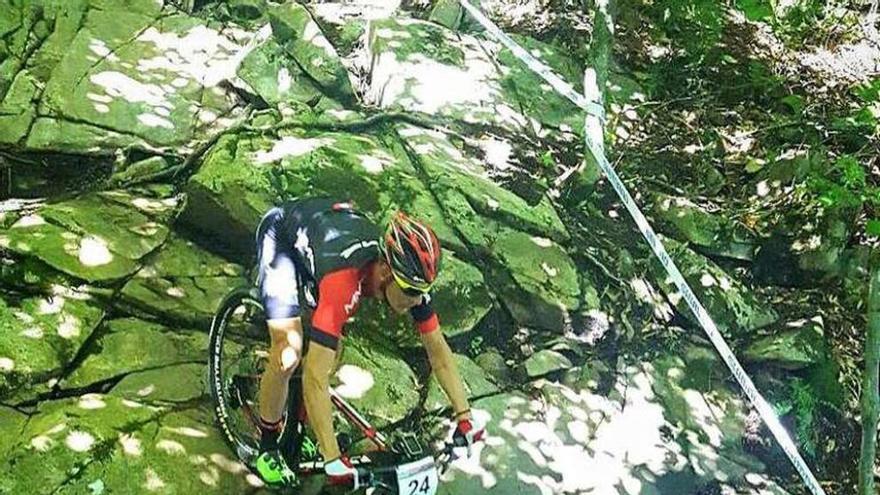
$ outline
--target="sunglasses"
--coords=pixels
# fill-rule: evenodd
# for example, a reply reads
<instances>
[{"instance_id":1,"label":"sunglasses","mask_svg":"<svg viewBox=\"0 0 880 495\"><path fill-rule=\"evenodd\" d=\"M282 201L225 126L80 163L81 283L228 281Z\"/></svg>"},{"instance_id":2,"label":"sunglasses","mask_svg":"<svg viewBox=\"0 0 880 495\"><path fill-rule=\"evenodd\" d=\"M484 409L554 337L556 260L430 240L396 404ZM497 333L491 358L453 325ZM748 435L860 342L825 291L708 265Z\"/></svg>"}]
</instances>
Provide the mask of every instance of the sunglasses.
<instances>
[{"instance_id":1,"label":"sunglasses","mask_svg":"<svg viewBox=\"0 0 880 495\"><path fill-rule=\"evenodd\" d=\"M405 295L412 297L420 296L426 294L430 289L430 285L426 286L428 287L421 288L411 284L401 278L396 274L392 272L393 277L395 281Z\"/></svg>"}]
</instances>

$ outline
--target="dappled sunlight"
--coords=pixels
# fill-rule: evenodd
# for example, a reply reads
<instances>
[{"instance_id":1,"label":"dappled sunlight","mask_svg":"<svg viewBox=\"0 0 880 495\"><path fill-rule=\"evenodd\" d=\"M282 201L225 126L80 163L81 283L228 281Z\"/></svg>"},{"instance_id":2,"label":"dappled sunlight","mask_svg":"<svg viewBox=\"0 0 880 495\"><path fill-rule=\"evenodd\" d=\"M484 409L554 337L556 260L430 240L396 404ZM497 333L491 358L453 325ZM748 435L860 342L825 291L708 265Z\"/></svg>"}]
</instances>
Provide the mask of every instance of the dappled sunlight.
<instances>
[{"instance_id":1,"label":"dappled sunlight","mask_svg":"<svg viewBox=\"0 0 880 495\"><path fill-rule=\"evenodd\" d=\"M637 299L652 306L654 316L663 321L670 321L674 314L673 308L669 304L663 294L656 290L651 283L644 279L640 278L632 278L629 283L630 287L632 288Z\"/></svg>"},{"instance_id":2,"label":"dappled sunlight","mask_svg":"<svg viewBox=\"0 0 880 495\"><path fill-rule=\"evenodd\" d=\"M145 475L146 479L143 485L144 488L151 492L161 490L166 486L165 483L153 469L147 468L145 471Z\"/></svg>"},{"instance_id":3,"label":"dappled sunlight","mask_svg":"<svg viewBox=\"0 0 880 495\"><path fill-rule=\"evenodd\" d=\"M501 103L500 75L489 57L475 38L464 35L461 41L450 37L444 40L447 45L462 52L464 58L459 65L451 65L427 57L418 52L410 53L402 60L396 48L418 42L411 39L411 34L406 30L404 21L401 25L397 30L386 28L376 30L372 35L383 40L391 49L373 55L371 71L371 86L366 95L367 100L384 108L397 104L411 110L434 114L452 110L462 114L465 121L475 121L488 119L511 123L518 127L525 125L526 119L517 111ZM440 31L439 36L449 36L444 32ZM483 112L479 116L474 112Z\"/></svg>"},{"instance_id":4,"label":"dappled sunlight","mask_svg":"<svg viewBox=\"0 0 880 495\"><path fill-rule=\"evenodd\" d=\"M699 483L698 479L740 482L744 472L736 463L723 455L725 445L721 422L727 421L731 405L713 404L700 391L685 389L679 393L687 409L674 414L655 392L655 372L650 362L622 369L612 395L603 396L584 389L578 390L553 382L536 381L537 398L504 397L502 417L491 421L490 435L478 456L456 461L448 480L467 475L487 489L513 477L545 494L582 493L607 493L640 495L646 486L656 486L659 480L668 478L671 483ZM673 368L666 380L682 380L684 369ZM678 416L690 418L691 423L680 425ZM738 459L738 451L733 451L730 459ZM667 437L669 431L673 432L673 439Z\"/></svg>"},{"instance_id":5,"label":"dappled sunlight","mask_svg":"<svg viewBox=\"0 0 880 495\"><path fill-rule=\"evenodd\" d=\"M317 15L328 22L336 24L342 24L353 17L358 17L368 20L374 20L387 18L393 15L400 6L402 0L350 0L343 3L339 2L321 3L314 4L312 7Z\"/></svg>"},{"instance_id":6,"label":"dappled sunlight","mask_svg":"<svg viewBox=\"0 0 880 495\"><path fill-rule=\"evenodd\" d=\"M121 98L129 103L144 103L152 109L163 108L170 110L174 107L168 99L166 91L159 85L141 82L124 73L113 71L101 71L90 76L90 81L97 86L101 87L110 98Z\"/></svg>"},{"instance_id":7,"label":"dappled sunlight","mask_svg":"<svg viewBox=\"0 0 880 495\"><path fill-rule=\"evenodd\" d=\"M71 314L63 314L57 328L57 334L62 338L69 340L80 336L82 324L78 318Z\"/></svg>"},{"instance_id":8,"label":"dappled sunlight","mask_svg":"<svg viewBox=\"0 0 880 495\"><path fill-rule=\"evenodd\" d=\"M221 80L234 77L237 66L232 56L242 48L218 32L203 25L195 25L182 36L172 32L161 32L154 27L147 29L136 39L140 42L153 44L161 54L152 58L143 58L139 60L137 70L141 72L161 71L190 79L203 86L210 87L216 86ZM171 84L176 87L186 87L185 79Z\"/></svg>"},{"instance_id":9,"label":"dappled sunlight","mask_svg":"<svg viewBox=\"0 0 880 495\"><path fill-rule=\"evenodd\" d=\"M100 394L89 393L82 396L77 402L77 407L88 410L102 409L107 405Z\"/></svg>"},{"instance_id":10,"label":"dappled sunlight","mask_svg":"<svg viewBox=\"0 0 880 495\"><path fill-rule=\"evenodd\" d=\"M142 454L142 448L140 440L133 435L135 434L119 434L119 442L125 455L133 457L140 457Z\"/></svg>"},{"instance_id":11,"label":"dappled sunlight","mask_svg":"<svg viewBox=\"0 0 880 495\"><path fill-rule=\"evenodd\" d=\"M186 455L186 450L184 446L180 443L172 440L164 439L157 442L155 446L159 450L167 454L172 455Z\"/></svg>"},{"instance_id":12,"label":"dappled sunlight","mask_svg":"<svg viewBox=\"0 0 880 495\"><path fill-rule=\"evenodd\" d=\"M204 470L199 473L199 478L202 483L211 487L217 487L220 479L220 475L219 471L216 467L212 466L206 466Z\"/></svg>"},{"instance_id":13,"label":"dappled sunlight","mask_svg":"<svg viewBox=\"0 0 880 495\"><path fill-rule=\"evenodd\" d=\"M30 327L26 328L20 332L21 336L32 339L40 339L44 337L44 333L42 328L34 326L35 327Z\"/></svg>"},{"instance_id":14,"label":"dappled sunlight","mask_svg":"<svg viewBox=\"0 0 880 495\"><path fill-rule=\"evenodd\" d=\"M153 393L156 389L156 388L155 384L150 384L143 388L136 391L136 395L140 397L144 397L148 396Z\"/></svg>"},{"instance_id":15,"label":"dappled sunlight","mask_svg":"<svg viewBox=\"0 0 880 495\"><path fill-rule=\"evenodd\" d=\"M33 438L32 437L30 444L32 448L39 452L45 452L51 449L54 444L54 440L47 436L39 435Z\"/></svg>"},{"instance_id":16,"label":"dappled sunlight","mask_svg":"<svg viewBox=\"0 0 880 495\"><path fill-rule=\"evenodd\" d=\"M327 40L317 23L310 19L306 24L302 34L302 39L323 50L325 54L331 57L336 57L337 55L336 51L332 44ZM321 60L319 57L311 61L311 65L319 65Z\"/></svg>"},{"instance_id":17,"label":"dappled sunlight","mask_svg":"<svg viewBox=\"0 0 880 495\"><path fill-rule=\"evenodd\" d=\"M257 476L249 472L245 477L247 483L251 486L257 488L261 488L265 486L262 480Z\"/></svg>"},{"instance_id":18,"label":"dappled sunlight","mask_svg":"<svg viewBox=\"0 0 880 495\"><path fill-rule=\"evenodd\" d=\"M497 171L505 171L512 168L511 160L513 157L513 147L509 141L488 136L482 138L477 141L477 145L483 150L486 164L491 168Z\"/></svg>"},{"instance_id":19,"label":"dappled sunlight","mask_svg":"<svg viewBox=\"0 0 880 495\"><path fill-rule=\"evenodd\" d=\"M89 433L80 431L71 431L65 439L65 443L68 448L76 452L86 452L92 449L96 439Z\"/></svg>"},{"instance_id":20,"label":"dappled sunlight","mask_svg":"<svg viewBox=\"0 0 880 495\"><path fill-rule=\"evenodd\" d=\"M170 296L174 298L181 299L186 297L186 292L182 288L178 287L171 287L165 290L166 295Z\"/></svg>"},{"instance_id":21,"label":"dappled sunlight","mask_svg":"<svg viewBox=\"0 0 880 495\"><path fill-rule=\"evenodd\" d=\"M61 296L56 296L43 299L41 299L37 310L39 314L44 315L59 313L63 308L65 303L65 298Z\"/></svg>"},{"instance_id":22,"label":"dappled sunlight","mask_svg":"<svg viewBox=\"0 0 880 495\"><path fill-rule=\"evenodd\" d=\"M209 456L211 462L224 471L236 475L245 473L249 471L246 466L240 462L232 459L221 453L214 453Z\"/></svg>"},{"instance_id":23,"label":"dappled sunlight","mask_svg":"<svg viewBox=\"0 0 880 495\"><path fill-rule=\"evenodd\" d=\"M377 174L382 172L386 168L394 164L394 157L391 156L379 150L375 150L372 155L361 155L357 157L366 171L372 174Z\"/></svg>"},{"instance_id":24,"label":"dappled sunlight","mask_svg":"<svg viewBox=\"0 0 880 495\"><path fill-rule=\"evenodd\" d=\"M358 399L363 397L375 384L375 380L373 374L369 371L357 366L349 364L345 364L340 367L336 374L341 383L333 389L342 397L348 399Z\"/></svg>"},{"instance_id":25,"label":"dappled sunlight","mask_svg":"<svg viewBox=\"0 0 880 495\"><path fill-rule=\"evenodd\" d=\"M181 427L163 427L163 429L172 433L188 437L195 438L208 438L208 433L204 430L183 426Z\"/></svg>"},{"instance_id":26,"label":"dappled sunlight","mask_svg":"<svg viewBox=\"0 0 880 495\"><path fill-rule=\"evenodd\" d=\"M292 136L284 136L280 140L275 142L272 149L268 151L263 150L255 152L254 161L259 164L265 164L275 162L288 157L296 157L301 156L321 147L332 145L336 141L331 138L299 138Z\"/></svg>"},{"instance_id":27,"label":"dappled sunlight","mask_svg":"<svg viewBox=\"0 0 880 495\"><path fill-rule=\"evenodd\" d=\"M122 399L121 403L126 407L134 409L144 407L144 404L138 403L138 402L127 399Z\"/></svg>"},{"instance_id":28,"label":"dappled sunlight","mask_svg":"<svg viewBox=\"0 0 880 495\"><path fill-rule=\"evenodd\" d=\"M163 226L155 222L146 222L129 228L130 231L145 237L150 237L156 235L159 231L163 229Z\"/></svg>"},{"instance_id":29,"label":"dappled sunlight","mask_svg":"<svg viewBox=\"0 0 880 495\"><path fill-rule=\"evenodd\" d=\"M113 261L113 257L106 243L102 238L95 236L88 236L81 239L78 251L78 258L81 264L90 267L100 266L108 264Z\"/></svg>"},{"instance_id":30,"label":"dappled sunlight","mask_svg":"<svg viewBox=\"0 0 880 495\"><path fill-rule=\"evenodd\" d=\"M140 197L132 199L131 204L142 211L153 213L159 213L171 210L179 203L178 198L169 198L160 200Z\"/></svg>"},{"instance_id":31,"label":"dappled sunlight","mask_svg":"<svg viewBox=\"0 0 880 495\"><path fill-rule=\"evenodd\" d=\"M62 432L67 428L67 424L61 423L43 433L33 437L30 442L31 447L40 452L45 452L51 449L55 444L55 440L51 437Z\"/></svg>"},{"instance_id":32,"label":"dappled sunlight","mask_svg":"<svg viewBox=\"0 0 880 495\"><path fill-rule=\"evenodd\" d=\"M545 248L551 247L553 244L551 240L547 238L534 236L530 238L534 244L540 247Z\"/></svg>"},{"instance_id":33,"label":"dappled sunlight","mask_svg":"<svg viewBox=\"0 0 880 495\"><path fill-rule=\"evenodd\" d=\"M54 284L51 287L51 293L56 297L63 297L74 300L80 301L84 301L92 299L92 296L83 290L86 286L76 287L71 287Z\"/></svg>"},{"instance_id":34,"label":"dappled sunlight","mask_svg":"<svg viewBox=\"0 0 880 495\"><path fill-rule=\"evenodd\" d=\"M33 227L43 225L47 223L43 217L37 214L29 214L21 217L13 224L11 228L20 228Z\"/></svg>"}]
</instances>

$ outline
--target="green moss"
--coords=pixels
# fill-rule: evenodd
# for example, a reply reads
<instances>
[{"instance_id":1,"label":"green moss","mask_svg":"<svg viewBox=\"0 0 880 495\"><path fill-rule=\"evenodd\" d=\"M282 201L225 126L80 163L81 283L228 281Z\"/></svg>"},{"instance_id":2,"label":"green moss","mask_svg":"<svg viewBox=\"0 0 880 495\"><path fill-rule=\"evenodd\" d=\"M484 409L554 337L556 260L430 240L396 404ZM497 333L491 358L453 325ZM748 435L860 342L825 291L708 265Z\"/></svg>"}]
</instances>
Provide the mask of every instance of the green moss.
<instances>
[{"instance_id":1,"label":"green moss","mask_svg":"<svg viewBox=\"0 0 880 495\"><path fill-rule=\"evenodd\" d=\"M398 60L405 61L414 56L426 57L439 63L459 67L464 65L465 57L463 51L452 42L456 40L451 31L436 24L421 21L403 20L389 18L376 21L371 24L370 39L371 48L374 54L392 50ZM391 44L390 41L397 41L397 44Z\"/></svg>"},{"instance_id":2,"label":"green moss","mask_svg":"<svg viewBox=\"0 0 880 495\"><path fill-rule=\"evenodd\" d=\"M344 338L341 374L343 387L336 389L376 426L381 427L401 419L417 406L419 398L415 374L393 349L385 344L382 335L366 335L353 332ZM356 371L349 374L347 370ZM348 364L351 368L345 369Z\"/></svg>"},{"instance_id":3,"label":"green moss","mask_svg":"<svg viewBox=\"0 0 880 495\"><path fill-rule=\"evenodd\" d=\"M88 302L61 295L57 295L50 298L28 298L15 305L7 304L0 298L0 358L8 359L12 369L0 371L0 396L8 395L13 392L36 393L29 388L59 376L92 333L105 313Z\"/></svg>"},{"instance_id":4,"label":"green moss","mask_svg":"<svg viewBox=\"0 0 880 495\"><path fill-rule=\"evenodd\" d=\"M163 326L132 318L108 321L106 334L101 336L96 344L98 352L90 354L61 384L66 388L76 388L136 371L142 371L152 368L195 361L204 361L207 350L207 338L205 334L170 329Z\"/></svg>"}]
</instances>

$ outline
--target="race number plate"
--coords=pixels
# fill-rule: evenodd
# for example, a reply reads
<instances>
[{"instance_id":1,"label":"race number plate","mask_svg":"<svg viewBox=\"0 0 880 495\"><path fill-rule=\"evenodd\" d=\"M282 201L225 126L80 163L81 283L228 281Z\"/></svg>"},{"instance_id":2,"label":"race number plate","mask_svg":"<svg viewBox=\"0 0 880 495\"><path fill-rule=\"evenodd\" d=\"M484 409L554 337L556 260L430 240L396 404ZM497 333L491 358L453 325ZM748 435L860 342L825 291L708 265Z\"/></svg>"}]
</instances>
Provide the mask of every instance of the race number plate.
<instances>
[{"instance_id":1,"label":"race number plate","mask_svg":"<svg viewBox=\"0 0 880 495\"><path fill-rule=\"evenodd\" d=\"M435 495L438 485L438 473L432 457L426 457L421 460L399 466L396 468L398 488L399 495Z\"/></svg>"}]
</instances>

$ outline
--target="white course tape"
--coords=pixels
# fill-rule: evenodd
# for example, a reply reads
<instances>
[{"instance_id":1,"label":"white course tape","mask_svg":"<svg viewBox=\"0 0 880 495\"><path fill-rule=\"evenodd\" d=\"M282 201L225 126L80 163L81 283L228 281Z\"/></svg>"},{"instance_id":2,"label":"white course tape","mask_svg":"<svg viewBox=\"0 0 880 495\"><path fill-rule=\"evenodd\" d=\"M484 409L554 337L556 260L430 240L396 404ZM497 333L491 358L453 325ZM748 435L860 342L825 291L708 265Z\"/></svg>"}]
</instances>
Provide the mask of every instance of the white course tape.
<instances>
[{"instance_id":1,"label":"white course tape","mask_svg":"<svg viewBox=\"0 0 880 495\"><path fill-rule=\"evenodd\" d=\"M521 47L496 26L476 8L471 5L465 0L460 0L460 4L494 37L506 47L513 52L515 56L523 62L531 69L547 81L557 92L566 97L584 110L598 117L604 121L605 117L604 107L588 100L565 81L557 75L548 67L534 57L527 51Z\"/></svg>"},{"instance_id":2,"label":"white course tape","mask_svg":"<svg viewBox=\"0 0 880 495\"><path fill-rule=\"evenodd\" d=\"M585 134L585 145L594 157L635 222L654 253L664 267L689 307L752 404L756 409L806 485L814 495L826 495L824 491L810 470L772 408L762 396L725 341L714 322L700 302L671 258L660 240L599 147ZM589 113L596 114L594 107L598 106L574 91L572 87L511 39L466 0L459 0L460 4L493 36L508 48L525 64L544 79L558 92Z\"/></svg>"}]
</instances>

